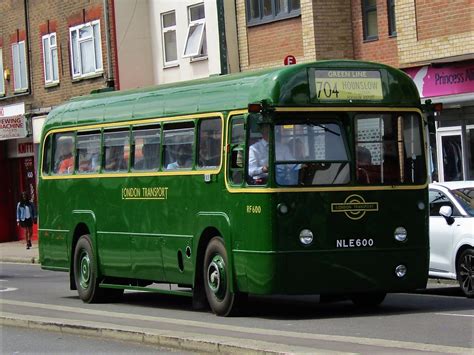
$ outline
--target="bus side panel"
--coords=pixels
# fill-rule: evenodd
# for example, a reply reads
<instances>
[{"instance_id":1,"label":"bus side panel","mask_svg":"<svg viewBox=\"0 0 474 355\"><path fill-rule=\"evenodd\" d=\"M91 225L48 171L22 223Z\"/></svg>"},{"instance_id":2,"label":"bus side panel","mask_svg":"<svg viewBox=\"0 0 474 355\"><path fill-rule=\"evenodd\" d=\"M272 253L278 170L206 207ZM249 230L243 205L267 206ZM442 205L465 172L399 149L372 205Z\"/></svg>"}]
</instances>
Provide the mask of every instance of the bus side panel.
<instances>
[{"instance_id":1,"label":"bus side panel","mask_svg":"<svg viewBox=\"0 0 474 355\"><path fill-rule=\"evenodd\" d=\"M40 263L43 269L64 269L64 271L69 271L69 262L67 246L67 241L68 231L59 231L39 230L39 247Z\"/></svg>"}]
</instances>

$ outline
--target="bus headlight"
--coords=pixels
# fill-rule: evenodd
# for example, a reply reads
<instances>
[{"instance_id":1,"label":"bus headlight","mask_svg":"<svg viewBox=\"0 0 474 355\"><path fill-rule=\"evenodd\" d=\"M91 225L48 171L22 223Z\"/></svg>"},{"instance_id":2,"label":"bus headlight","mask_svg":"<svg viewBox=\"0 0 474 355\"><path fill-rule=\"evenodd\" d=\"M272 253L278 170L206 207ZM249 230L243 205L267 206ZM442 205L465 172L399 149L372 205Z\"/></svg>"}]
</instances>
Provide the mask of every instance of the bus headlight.
<instances>
[{"instance_id":1,"label":"bus headlight","mask_svg":"<svg viewBox=\"0 0 474 355\"><path fill-rule=\"evenodd\" d=\"M313 233L308 229L302 229L299 236L300 242L304 245L308 245L312 243L313 239Z\"/></svg>"},{"instance_id":2,"label":"bus headlight","mask_svg":"<svg viewBox=\"0 0 474 355\"><path fill-rule=\"evenodd\" d=\"M401 242L405 242L407 239L407 232L405 228L403 227L397 227L394 232L394 237L397 241Z\"/></svg>"},{"instance_id":3,"label":"bus headlight","mask_svg":"<svg viewBox=\"0 0 474 355\"><path fill-rule=\"evenodd\" d=\"M402 265L398 265L395 269L395 274L400 278L404 277L406 275L407 271L407 267L405 265L401 264Z\"/></svg>"}]
</instances>

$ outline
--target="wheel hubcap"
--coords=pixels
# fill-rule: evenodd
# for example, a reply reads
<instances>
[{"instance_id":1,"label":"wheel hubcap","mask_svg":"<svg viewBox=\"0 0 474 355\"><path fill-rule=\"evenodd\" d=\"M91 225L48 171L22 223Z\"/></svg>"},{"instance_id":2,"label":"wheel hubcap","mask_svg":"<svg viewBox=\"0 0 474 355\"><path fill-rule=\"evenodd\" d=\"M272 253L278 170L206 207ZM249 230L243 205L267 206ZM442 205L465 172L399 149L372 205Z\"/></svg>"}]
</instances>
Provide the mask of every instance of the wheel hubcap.
<instances>
[{"instance_id":1,"label":"wheel hubcap","mask_svg":"<svg viewBox=\"0 0 474 355\"><path fill-rule=\"evenodd\" d=\"M225 264L223 258L219 255L215 255L212 260L208 267L207 274L207 280L209 288L214 294L218 299L223 299L225 295L227 282L226 281L226 275Z\"/></svg>"},{"instance_id":2,"label":"wheel hubcap","mask_svg":"<svg viewBox=\"0 0 474 355\"><path fill-rule=\"evenodd\" d=\"M473 291L473 278L474 274L473 259L472 255L466 255L463 259L460 265L459 276L460 274L460 283L465 292L470 293L474 292Z\"/></svg>"},{"instance_id":3,"label":"wheel hubcap","mask_svg":"<svg viewBox=\"0 0 474 355\"><path fill-rule=\"evenodd\" d=\"M90 271L90 260L89 255L85 252L84 252L81 257L80 262L80 284L83 289L87 289L89 286L91 274Z\"/></svg>"}]
</instances>

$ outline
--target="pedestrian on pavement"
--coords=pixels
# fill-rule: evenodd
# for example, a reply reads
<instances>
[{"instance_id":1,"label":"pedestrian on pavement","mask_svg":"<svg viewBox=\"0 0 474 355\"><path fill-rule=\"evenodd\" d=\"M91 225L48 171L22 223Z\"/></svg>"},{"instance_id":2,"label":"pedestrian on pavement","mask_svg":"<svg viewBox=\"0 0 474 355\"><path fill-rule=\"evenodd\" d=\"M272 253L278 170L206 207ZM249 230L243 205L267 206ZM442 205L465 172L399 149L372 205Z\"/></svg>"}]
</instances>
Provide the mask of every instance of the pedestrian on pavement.
<instances>
[{"instance_id":1,"label":"pedestrian on pavement","mask_svg":"<svg viewBox=\"0 0 474 355\"><path fill-rule=\"evenodd\" d=\"M36 223L36 213L35 208L33 204L30 200L27 192L22 192L20 202L18 202L16 211L17 225L21 226L25 230L26 234L26 240L27 244L26 248L29 249L32 247L32 241L31 243L32 235L32 229L33 223Z\"/></svg>"}]
</instances>

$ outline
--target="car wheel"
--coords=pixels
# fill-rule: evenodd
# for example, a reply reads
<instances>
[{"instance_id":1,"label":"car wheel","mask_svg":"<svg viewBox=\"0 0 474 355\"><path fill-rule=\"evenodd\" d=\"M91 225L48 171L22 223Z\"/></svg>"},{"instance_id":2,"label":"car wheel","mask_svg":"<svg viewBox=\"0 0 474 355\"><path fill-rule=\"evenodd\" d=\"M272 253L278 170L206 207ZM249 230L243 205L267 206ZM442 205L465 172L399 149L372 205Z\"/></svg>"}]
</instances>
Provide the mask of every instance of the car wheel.
<instances>
[{"instance_id":1,"label":"car wheel","mask_svg":"<svg viewBox=\"0 0 474 355\"><path fill-rule=\"evenodd\" d=\"M473 281L474 271L474 249L468 249L463 251L457 261L456 269L457 271L457 278L461 288L466 297L470 298L474 297Z\"/></svg>"}]
</instances>

